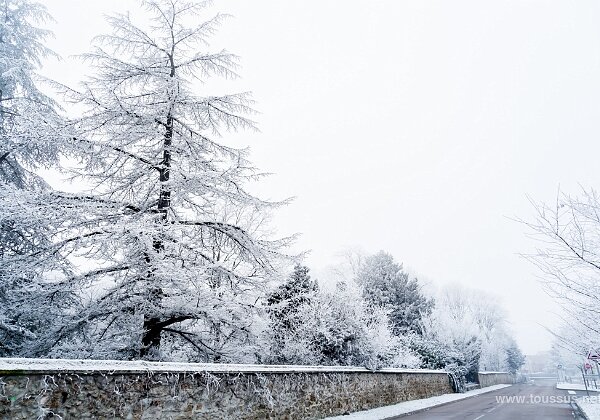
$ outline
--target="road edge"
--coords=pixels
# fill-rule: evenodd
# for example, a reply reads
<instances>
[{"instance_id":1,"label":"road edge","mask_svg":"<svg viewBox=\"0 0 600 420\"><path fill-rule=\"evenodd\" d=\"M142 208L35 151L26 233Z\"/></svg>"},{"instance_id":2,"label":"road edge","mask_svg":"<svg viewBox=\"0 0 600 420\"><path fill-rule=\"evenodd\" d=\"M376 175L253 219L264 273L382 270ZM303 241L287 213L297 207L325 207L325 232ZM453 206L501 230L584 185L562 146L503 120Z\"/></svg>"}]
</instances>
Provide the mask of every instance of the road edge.
<instances>
[{"instance_id":1,"label":"road edge","mask_svg":"<svg viewBox=\"0 0 600 420\"><path fill-rule=\"evenodd\" d=\"M478 392L471 394L472 390L465 393L450 393L441 395L453 396L457 397L448 401L436 402L431 402L431 404L421 408L416 408L412 410L404 412L383 412L377 413L378 410L395 407L407 403L426 400L432 398L436 398L441 396L434 396L426 398L405 401L394 404L379 407L371 409L338 415L325 418L321 420L362 420L366 419L371 420L384 420L395 419L408 416L427 411L431 409L472 398L492 392L507 388L515 384L500 384L488 387L477 389Z\"/></svg>"},{"instance_id":2,"label":"road edge","mask_svg":"<svg viewBox=\"0 0 600 420\"><path fill-rule=\"evenodd\" d=\"M428 411L432 409L451 404L455 402L467 400L473 398L486 394L490 392L498 391L499 389L491 389L486 392L482 392L474 395L468 396L464 398L451 401L444 402L439 404L424 408L416 410L406 413L397 415L390 417L385 417L377 420L386 420L400 418L410 416L415 414L422 413ZM501 389L505 389L516 384L507 384L507 387ZM486 388L479 388L483 390Z\"/></svg>"},{"instance_id":3,"label":"road edge","mask_svg":"<svg viewBox=\"0 0 600 420\"><path fill-rule=\"evenodd\" d=\"M584 410L579 404L579 403L578 399L575 399L575 400L570 403L572 404L570 404L572 408L576 413L579 419L585 420L589 420L589 418L586 414Z\"/></svg>"}]
</instances>

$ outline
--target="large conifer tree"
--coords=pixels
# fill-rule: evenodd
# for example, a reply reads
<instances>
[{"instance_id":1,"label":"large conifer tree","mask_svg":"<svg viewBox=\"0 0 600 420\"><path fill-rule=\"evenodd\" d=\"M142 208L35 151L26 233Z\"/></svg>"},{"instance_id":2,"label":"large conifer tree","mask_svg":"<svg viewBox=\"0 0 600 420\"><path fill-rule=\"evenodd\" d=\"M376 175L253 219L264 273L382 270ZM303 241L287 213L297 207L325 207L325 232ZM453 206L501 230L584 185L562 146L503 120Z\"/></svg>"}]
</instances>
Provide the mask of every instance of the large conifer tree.
<instances>
[{"instance_id":1,"label":"large conifer tree","mask_svg":"<svg viewBox=\"0 0 600 420\"><path fill-rule=\"evenodd\" d=\"M80 216L64 222L65 233L60 234L48 252L70 253L80 261L78 273L62 283L77 286L87 298L83 306L56 335L58 347L82 357L101 357L204 360L228 360L229 356L222 343L246 340L250 332L254 304L260 289L274 272L273 261L287 241L270 241L254 228L255 215L265 213L275 205L256 198L245 190L245 184L260 177L248 161L246 151L225 146L216 141L225 130L253 129L251 101L247 93L213 96L199 93L209 76L237 77L237 57L226 51L209 52L207 40L224 18L219 14L198 25L209 1L160 0L142 2L149 25L135 23L130 15L119 15L109 18L113 33L98 37L95 49L85 56L96 72L79 90L68 90L68 96L86 111L71 122L69 129L79 148L82 163L77 173L90 189L84 194L62 195L63 204L75 208Z\"/></svg>"}]
</instances>

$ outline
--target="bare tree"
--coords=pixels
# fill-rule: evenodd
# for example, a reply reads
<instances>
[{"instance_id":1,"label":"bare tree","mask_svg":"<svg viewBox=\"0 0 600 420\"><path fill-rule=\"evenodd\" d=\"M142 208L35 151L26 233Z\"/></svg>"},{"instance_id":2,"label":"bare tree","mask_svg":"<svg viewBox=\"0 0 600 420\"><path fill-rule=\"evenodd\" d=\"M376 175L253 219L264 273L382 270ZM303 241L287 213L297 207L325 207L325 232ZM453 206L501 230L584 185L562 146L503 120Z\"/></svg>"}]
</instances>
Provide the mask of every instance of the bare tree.
<instances>
[{"instance_id":1,"label":"bare tree","mask_svg":"<svg viewBox=\"0 0 600 420\"><path fill-rule=\"evenodd\" d=\"M525 256L541 270L543 283L547 292L559 302L564 310L564 321L582 339L574 341L570 338L563 337L562 341L581 353L584 346L600 346L600 329L597 322L600 310L600 202L598 194L593 190L584 190L579 198L559 193L555 204L533 203L536 211L535 220L526 223L532 236L540 244L535 252Z\"/></svg>"}]
</instances>

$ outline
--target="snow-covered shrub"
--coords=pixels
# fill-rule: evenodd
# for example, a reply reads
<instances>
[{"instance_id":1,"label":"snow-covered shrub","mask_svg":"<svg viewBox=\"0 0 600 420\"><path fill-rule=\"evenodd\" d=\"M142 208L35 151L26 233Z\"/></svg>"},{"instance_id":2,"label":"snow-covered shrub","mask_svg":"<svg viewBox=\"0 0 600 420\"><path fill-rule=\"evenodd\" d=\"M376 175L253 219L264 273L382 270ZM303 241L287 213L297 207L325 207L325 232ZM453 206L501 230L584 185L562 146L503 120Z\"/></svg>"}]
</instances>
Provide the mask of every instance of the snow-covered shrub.
<instances>
[{"instance_id":1,"label":"snow-covered shrub","mask_svg":"<svg viewBox=\"0 0 600 420\"><path fill-rule=\"evenodd\" d=\"M390 331L387 310L367 303L362 297L361 290L352 284L340 284L334 292L321 292L313 291L306 295L294 311L278 312L271 310L271 327L266 334L271 350L268 360L273 363L324 365L348 365L363 366L373 369L390 366L403 367L416 367L421 361ZM287 305L284 300L280 305ZM278 318L272 315L277 314Z\"/></svg>"},{"instance_id":2,"label":"snow-covered shrub","mask_svg":"<svg viewBox=\"0 0 600 420\"><path fill-rule=\"evenodd\" d=\"M431 313L422 320L422 336L414 336L409 340L411 347L421 355L425 367L446 368L453 366L453 370L457 372L463 369L468 380L477 381L477 371L505 371L510 370L507 360L507 353L515 344L506 326L506 316L499 302L495 297L480 291L466 289L458 285L451 285L441 290L436 299L436 304Z\"/></svg>"}]
</instances>

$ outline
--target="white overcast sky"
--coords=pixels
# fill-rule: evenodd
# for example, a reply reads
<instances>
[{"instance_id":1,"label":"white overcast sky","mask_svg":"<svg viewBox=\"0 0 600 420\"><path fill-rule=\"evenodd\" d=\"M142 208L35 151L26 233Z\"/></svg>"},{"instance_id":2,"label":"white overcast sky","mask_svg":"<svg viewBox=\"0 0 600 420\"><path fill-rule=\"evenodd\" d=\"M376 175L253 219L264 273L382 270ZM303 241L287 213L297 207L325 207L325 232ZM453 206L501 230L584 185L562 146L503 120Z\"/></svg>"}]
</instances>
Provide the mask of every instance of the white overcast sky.
<instances>
[{"instance_id":1,"label":"white overcast sky","mask_svg":"<svg viewBox=\"0 0 600 420\"><path fill-rule=\"evenodd\" d=\"M275 199L296 196L295 202L278 213L273 222L281 234L301 232L298 248L312 250L306 263L318 273L323 272L345 246L359 246L368 252L387 250L414 272L436 284L459 283L501 295L519 342L526 354L549 348L550 337L539 324L550 325L555 304L544 294L538 282L536 269L517 255L533 249L524 227L509 218L530 218L534 212L527 198L553 202L559 186L564 192L577 193L580 187L600 186L600 2L589 0L346 0L279 1L275 0L218 0L213 9L234 15L214 42L243 57L242 79L231 84L231 90L252 90L258 103L260 132L232 136L239 146L251 145L253 162L262 170L275 173L256 187L263 197ZM50 26L56 36L50 46L63 57L63 62L47 61L43 71L48 77L74 85L86 69L68 56L88 51L91 37L108 29L102 15L116 11L139 10L134 0L44 0L57 22Z\"/></svg>"}]
</instances>

